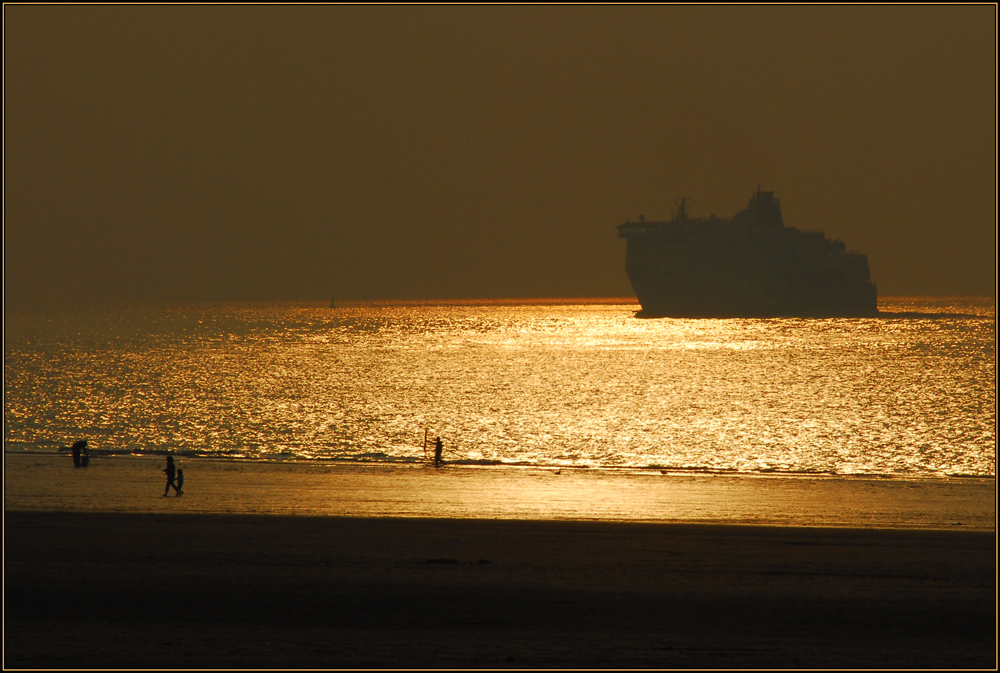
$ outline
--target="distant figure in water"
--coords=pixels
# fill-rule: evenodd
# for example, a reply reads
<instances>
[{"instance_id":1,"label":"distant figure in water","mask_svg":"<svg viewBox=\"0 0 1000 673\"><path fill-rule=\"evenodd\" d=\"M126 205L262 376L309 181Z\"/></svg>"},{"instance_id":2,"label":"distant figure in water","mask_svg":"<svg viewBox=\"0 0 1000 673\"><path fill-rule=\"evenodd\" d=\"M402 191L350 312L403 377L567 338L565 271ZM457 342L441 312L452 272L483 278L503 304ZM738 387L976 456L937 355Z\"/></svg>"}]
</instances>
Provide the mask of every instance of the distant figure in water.
<instances>
[{"instance_id":1,"label":"distant figure in water","mask_svg":"<svg viewBox=\"0 0 1000 673\"><path fill-rule=\"evenodd\" d=\"M177 495L182 495L183 491L182 489L184 481L184 474L183 469L178 469L176 476L176 489Z\"/></svg>"},{"instance_id":2,"label":"distant figure in water","mask_svg":"<svg viewBox=\"0 0 1000 673\"><path fill-rule=\"evenodd\" d=\"M72 446L72 452L74 467L87 467L89 464L89 455L87 447L87 440L81 440L76 442Z\"/></svg>"},{"instance_id":3,"label":"distant figure in water","mask_svg":"<svg viewBox=\"0 0 1000 673\"><path fill-rule=\"evenodd\" d=\"M442 458L443 444L440 437L437 436L435 444L435 459L434 461L435 467L440 467L442 463Z\"/></svg>"},{"instance_id":4,"label":"distant figure in water","mask_svg":"<svg viewBox=\"0 0 1000 673\"><path fill-rule=\"evenodd\" d=\"M173 457L168 455L167 458L167 467L163 470L166 474L167 480L165 488L164 496L168 496L171 486L175 491L180 492L175 482L176 476L176 469L174 463Z\"/></svg>"}]
</instances>

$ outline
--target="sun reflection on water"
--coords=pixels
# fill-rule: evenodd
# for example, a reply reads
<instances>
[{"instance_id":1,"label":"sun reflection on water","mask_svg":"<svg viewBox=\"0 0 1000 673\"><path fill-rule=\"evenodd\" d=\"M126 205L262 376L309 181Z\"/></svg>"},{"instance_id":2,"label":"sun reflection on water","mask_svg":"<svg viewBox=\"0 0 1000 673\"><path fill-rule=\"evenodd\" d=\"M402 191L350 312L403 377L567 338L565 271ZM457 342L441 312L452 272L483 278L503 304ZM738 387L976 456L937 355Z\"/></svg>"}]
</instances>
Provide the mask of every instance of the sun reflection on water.
<instances>
[{"instance_id":1,"label":"sun reflection on water","mask_svg":"<svg viewBox=\"0 0 1000 673\"><path fill-rule=\"evenodd\" d=\"M424 430L444 439L448 459L468 463L714 471L908 475L995 475L995 310L993 300L904 300L885 301L881 310L930 316L868 319L646 320L633 317L637 306L619 303L472 303L350 306L334 309L297 305L135 307L9 317L5 341L5 444L7 448L53 448L85 435L97 450L124 452L176 451L209 456L372 462L420 462Z\"/></svg>"}]
</instances>

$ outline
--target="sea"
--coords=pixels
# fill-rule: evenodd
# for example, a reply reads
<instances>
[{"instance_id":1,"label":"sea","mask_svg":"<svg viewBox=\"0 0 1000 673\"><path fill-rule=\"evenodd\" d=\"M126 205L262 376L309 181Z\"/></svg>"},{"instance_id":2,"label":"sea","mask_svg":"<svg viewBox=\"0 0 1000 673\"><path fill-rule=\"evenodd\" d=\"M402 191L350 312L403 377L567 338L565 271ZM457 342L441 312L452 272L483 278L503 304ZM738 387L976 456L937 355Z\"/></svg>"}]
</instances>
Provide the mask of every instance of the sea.
<instances>
[{"instance_id":1,"label":"sea","mask_svg":"<svg viewBox=\"0 0 1000 673\"><path fill-rule=\"evenodd\" d=\"M60 453L78 439L87 439L92 455L174 455L227 460L401 465L428 462L438 437L448 465L565 468L680 473L996 478L996 327L994 298L882 298L879 317L828 319L650 319L638 317L635 299L291 303L150 304L4 311L4 453Z\"/></svg>"}]
</instances>

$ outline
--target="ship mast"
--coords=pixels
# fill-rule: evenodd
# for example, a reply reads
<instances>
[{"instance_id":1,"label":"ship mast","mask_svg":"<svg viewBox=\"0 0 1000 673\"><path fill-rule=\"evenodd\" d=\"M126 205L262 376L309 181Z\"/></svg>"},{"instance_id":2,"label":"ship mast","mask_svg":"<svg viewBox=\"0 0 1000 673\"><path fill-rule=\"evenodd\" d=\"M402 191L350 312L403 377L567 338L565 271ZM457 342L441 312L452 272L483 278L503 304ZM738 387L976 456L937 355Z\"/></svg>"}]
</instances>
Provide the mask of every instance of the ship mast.
<instances>
[{"instance_id":1,"label":"ship mast","mask_svg":"<svg viewBox=\"0 0 1000 673\"><path fill-rule=\"evenodd\" d=\"M689 200L687 197L680 197L676 203L678 208L677 210L676 219L687 219L687 204Z\"/></svg>"}]
</instances>

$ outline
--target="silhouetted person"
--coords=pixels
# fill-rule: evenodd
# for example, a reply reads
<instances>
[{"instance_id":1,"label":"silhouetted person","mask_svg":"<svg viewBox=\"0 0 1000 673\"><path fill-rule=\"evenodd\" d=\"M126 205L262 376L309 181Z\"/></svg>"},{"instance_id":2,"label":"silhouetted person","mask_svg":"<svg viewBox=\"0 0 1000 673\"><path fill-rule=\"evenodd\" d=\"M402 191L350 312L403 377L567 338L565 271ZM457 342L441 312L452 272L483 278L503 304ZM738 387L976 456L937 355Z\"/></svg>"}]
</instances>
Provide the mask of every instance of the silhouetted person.
<instances>
[{"instance_id":1,"label":"silhouetted person","mask_svg":"<svg viewBox=\"0 0 1000 673\"><path fill-rule=\"evenodd\" d=\"M182 489L184 481L184 474L183 469L178 469L176 476L176 487L177 495L182 495L183 491Z\"/></svg>"},{"instance_id":2,"label":"silhouetted person","mask_svg":"<svg viewBox=\"0 0 1000 673\"><path fill-rule=\"evenodd\" d=\"M89 464L89 455L87 447L87 440L79 440L72 445L72 452L74 467L87 467Z\"/></svg>"},{"instance_id":3,"label":"silhouetted person","mask_svg":"<svg viewBox=\"0 0 1000 673\"><path fill-rule=\"evenodd\" d=\"M438 438L437 436L435 444L435 467L440 467L442 463L442 458L443 444L439 436Z\"/></svg>"},{"instance_id":4,"label":"silhouetted person","mask_svg":"<svg viewBox=\"0 0 1000 673\"><path fill-rule=\"evenodd\" d=\"M180 491L179 490L175 482L176 476L176 470L172 456L167 456L167 467L163 470L166 474L167 480L165 488L164 496L167 496L171 487L176 491Z\"/></svg>"}]
</instances>

